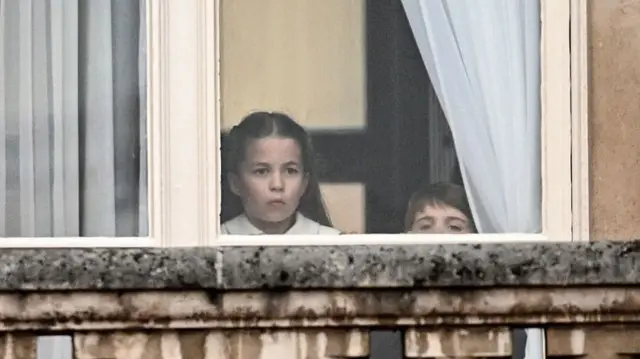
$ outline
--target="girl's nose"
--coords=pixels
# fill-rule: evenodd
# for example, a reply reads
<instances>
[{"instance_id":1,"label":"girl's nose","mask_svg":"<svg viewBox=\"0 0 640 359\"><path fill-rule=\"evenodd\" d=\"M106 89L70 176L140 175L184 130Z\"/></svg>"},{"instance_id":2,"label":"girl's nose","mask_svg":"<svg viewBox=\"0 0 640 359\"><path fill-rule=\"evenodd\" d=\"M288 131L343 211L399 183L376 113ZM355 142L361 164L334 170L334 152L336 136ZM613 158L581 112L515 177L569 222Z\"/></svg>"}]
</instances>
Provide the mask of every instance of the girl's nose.
<instances>
[{"instance_id":1,"label":"girl's nose","mask_svg":"<svg viewBox=\"0 0 640 359\"><path fill-rule=\"evenodd\" d=\"M270 189L273 191L280 191L282 190L284 185L282 179L281 175L277 173L275 173L271 176L270 181Z\"/></svg>"}]
</instances>

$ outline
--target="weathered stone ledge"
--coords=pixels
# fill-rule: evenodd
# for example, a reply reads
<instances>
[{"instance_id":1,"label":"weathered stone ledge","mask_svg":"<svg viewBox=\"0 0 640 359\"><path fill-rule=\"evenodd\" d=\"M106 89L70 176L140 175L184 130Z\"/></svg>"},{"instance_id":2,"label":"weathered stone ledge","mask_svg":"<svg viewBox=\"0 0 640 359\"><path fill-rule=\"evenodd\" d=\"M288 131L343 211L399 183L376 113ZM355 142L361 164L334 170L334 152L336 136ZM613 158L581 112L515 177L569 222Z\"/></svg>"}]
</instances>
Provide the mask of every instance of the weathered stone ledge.
<instances>
[{"instance_id":1,"label":"weathered stone ledge","mask_svg":"<svg viewBox=\"0 0 640 359\"><path fill-rule=\"evenodd\" d=\"M297 327L405 327L431 325L456 325L489 326L493 325L522 326L610 323L640 323L640 288L593 287L539 288L514 287L510 288L434 289L377 289L257 291L225 291L214 293L202 290L186 291L100 291L0 293L0 332L7 330L91 330L151 328L273 328L286 326Z\"/></svg>"},{"instance_id":2,"label":"weathered stone ledge","mask_svg":"<svg viewBox=\"0 0 640 359\"><path fill-rule=\"evenodd\" d=\"M224 247L220 248L94 249L0 249L0 291L133 290L166 289L245 290L271 288L281 289L420 288L463 287L470 288L493 287L588 286L635 286L640 284L640 241L628 242L503 244L474 244L374 246Z\"/></svg>"}]
</instances>

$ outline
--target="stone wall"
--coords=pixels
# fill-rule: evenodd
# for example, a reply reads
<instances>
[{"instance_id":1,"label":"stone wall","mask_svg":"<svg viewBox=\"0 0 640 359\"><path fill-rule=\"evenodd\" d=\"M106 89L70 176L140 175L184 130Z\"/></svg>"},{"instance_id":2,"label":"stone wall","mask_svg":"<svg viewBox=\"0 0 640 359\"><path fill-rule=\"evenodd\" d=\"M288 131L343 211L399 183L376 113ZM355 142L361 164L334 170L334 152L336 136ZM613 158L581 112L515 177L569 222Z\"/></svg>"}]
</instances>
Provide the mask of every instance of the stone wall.
<instances>
[{"instance_id":1,"label":"stone wall","mask_svg":"<svg viewBox=\"0 0 640 359\"><path fill-rule=\"evenodd\" d=\"M591 192L591 225L592 239L616 238L623 241L640 236L640 123L640 54L640 0L581 0L588 1L589 20L590 106L589 112L590 122Z\"/></svg>"}]
</instances>

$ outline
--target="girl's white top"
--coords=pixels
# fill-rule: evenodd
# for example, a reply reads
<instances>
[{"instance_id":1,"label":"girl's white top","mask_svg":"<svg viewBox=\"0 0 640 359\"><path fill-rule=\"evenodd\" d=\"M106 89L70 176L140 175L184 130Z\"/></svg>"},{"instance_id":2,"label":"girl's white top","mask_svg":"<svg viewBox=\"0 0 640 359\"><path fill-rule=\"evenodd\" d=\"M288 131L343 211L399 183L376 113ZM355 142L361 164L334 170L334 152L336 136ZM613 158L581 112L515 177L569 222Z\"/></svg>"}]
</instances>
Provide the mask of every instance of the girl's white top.
<instances>
[{"instance_id":1,"label":"girl's white top","mask_svg":"<svg viewBox=\"0 0 640 359\"><path fill-rule=\"evenodd\" d=\"M340 234L339 230L330 227L324 226L312 220L307 218L299 213L297 213L295 223L284 235L304 235L311 234L334 235ZM242 235L256 235L265 234L261 230L255 227L248 219L244 213L222 224L221 229L221 234Z\"/></svg>"}]
</instances>

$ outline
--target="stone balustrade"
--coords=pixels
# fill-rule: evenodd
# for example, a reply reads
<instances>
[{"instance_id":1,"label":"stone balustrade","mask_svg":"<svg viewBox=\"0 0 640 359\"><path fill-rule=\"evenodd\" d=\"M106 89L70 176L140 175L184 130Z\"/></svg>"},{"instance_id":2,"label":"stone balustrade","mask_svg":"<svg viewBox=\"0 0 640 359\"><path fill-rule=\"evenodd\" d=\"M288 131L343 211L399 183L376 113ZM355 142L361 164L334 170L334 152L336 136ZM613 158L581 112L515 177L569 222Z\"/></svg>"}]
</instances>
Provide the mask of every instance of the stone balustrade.
<instances>
[{"instance_id":1,"label":"stone balustrade","mask_svg":"<svg viewBox=\"0 0 640 359\"><path fill-rule=\"evenodd\" d=\"M401 339L401 344L381 357L412 358L511 358L514 346L514 328L545 327L547 358L631 358L640 355L640 242L600 243L572 243L364 246L235 247L172 249L7 249L0 251L0 358L35 359L37 335L71 335L76 359L302 359L375 357L381 331Z\"/></svg>"}]
</instances>

